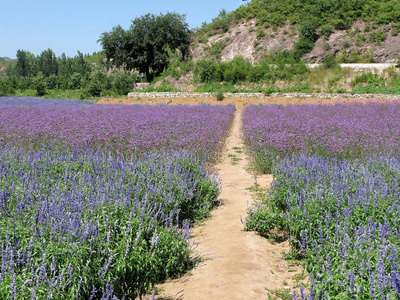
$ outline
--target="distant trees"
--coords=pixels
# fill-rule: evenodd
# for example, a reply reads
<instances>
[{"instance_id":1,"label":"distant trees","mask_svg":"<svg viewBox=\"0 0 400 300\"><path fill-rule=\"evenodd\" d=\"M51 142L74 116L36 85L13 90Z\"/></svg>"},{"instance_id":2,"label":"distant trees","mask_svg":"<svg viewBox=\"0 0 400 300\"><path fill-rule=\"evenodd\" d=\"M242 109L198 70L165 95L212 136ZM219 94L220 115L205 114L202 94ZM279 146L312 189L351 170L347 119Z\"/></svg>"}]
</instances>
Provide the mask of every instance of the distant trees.
<instances>
[{"instance_id":1,"label":"distant trees","mask_svg":"<svg viewBox=\"0 0 400 300\"><path fill-rule=\"evenodd\" d=\"M49 77L51 75L58 75L58 64L56 56L54 52L49 48L50 49L45 50L39 55L37 59L38 69L45 77Z\"/></svg>"},{"instance_id":2,"label":"distant trees","mask_svg":"<svg viewBox=\"0 0 400 300\"><path fill-rule=\"evenodd\" d=\"M83 76L87 73L91 72L91 66L87 61L84 55L80 51L74 58L68 57L63 53L58 59L53 51L50 47L49 49L42 51L40 55L36 56L29 51L21 50L17 50L17 58L13 74L8 74L11 76L22 77L24 78L37 76L40 72L44 77L55 76L60 76L67 77L72 76L75 72Z\"/></svg>"},{"instance_id":3,"label":"distant trees","mask_svg":"<svg viewBox=\"0 0 400 300\"><path fill-rule=\"evenodd\" d=\"M137 69L141 72L145 73L148 79L151 73L158 74L162 72L168 63L168 49L174 50L178 49L183 59L187 54L190 42L190 31L184 16L176 13L167 13L158 15L148 14L134 19L129 29L125 30L119 25L115 27L109 32L104 32L98 41L101 44L108 61L112 61L113 66L123 67L129 70L133 69Z\"/></svg>"},{"instance_id":4,"label":"distant trees","mask_svg":"<svg viewBox=\"0 0 400 300\"><path fill-rule=\"evenodd\" d=\"M64 52L58 58L51 48L43 51L37 56L28 51L22 50L18 50L16 55L17 59L15 63L7 68L5 76L0 77L0 96L9 95L13 95L17 91L36 90L36 96L42 96L51 91L60 90L79 90L79 97L86 98L86 97L114 95L125 95L131 90L133 82L137 78L138 74L134 72L130 72L116 69L111 72L107 72L103 62L104 58L104 54L100 52L92 55L85 55L78 51L76 57L67 57Z\"/></svg>"},{"instance_id":5,"label":"distant trees","mask_svg":"<svg viewBox=\"0 0 400 300\"><path fill-rule=\"evenodd\" d=\"M17 50L17 59L15 67L15 72L18 77L26 77L35 76L36 74L36 59L34 55L28 51L21 50Z\"/></svg>"}]
</instances>

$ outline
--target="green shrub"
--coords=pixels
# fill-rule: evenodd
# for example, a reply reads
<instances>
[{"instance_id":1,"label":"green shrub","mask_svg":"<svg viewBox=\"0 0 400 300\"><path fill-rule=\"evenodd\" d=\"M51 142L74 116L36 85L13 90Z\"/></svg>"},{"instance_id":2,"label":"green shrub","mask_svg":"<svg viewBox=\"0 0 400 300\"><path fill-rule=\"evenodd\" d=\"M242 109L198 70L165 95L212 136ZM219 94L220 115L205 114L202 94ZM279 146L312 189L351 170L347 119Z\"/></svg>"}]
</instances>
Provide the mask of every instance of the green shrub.
<instances>
[{"instance_id":1,"label":"green shrub","mask_svg":"<svg viewBox=\"0 0 400 300\"><path fill-rule=\"evenodd\" d=\"M339 94L343 93L347 93L347 90L345 88L341 87L342 88L338 88L336 91L336 93L340 93Z\"/></svg>"},{"instance_id":2,"label":"green shrub","mask_svg":"<svg viewBox=\"0 0 400 300\"><path fill-rule=\"evenodd\" d=\"M201 43L205 44L206 42L207 44L208 40L206 36L202 35L201 34L198 38L198 42Z\"/></svg>"},{"instance_id":3,"label":"green shrub","mask_svg":"<svg viewBox=\"0 0 400 300\"><path fill-rule=\"evenodd\" d=\"M274 86L270 86L268 87L264 90L264 94L267 96L268 96L273 93L279 93L281 91L279 87Z\"/></svg>"},{"instance_id":4,"label":"green shrub","mask_svg":"<svg viewBox=\"0 0 400 300\"><path fill-rule=\"evenodd\" d=\"M358 34L355 41L355 45L359 47L363 46L366 41L367 41L367 37L366 36L362 34Z\"/></svg>"},{"instance_id":5,"label":"green shrub","mask_svg":"<svg viewBox=\"0 0 400 300\"><path fill-rule=\"evenodd\" d=\"M79 73L74 72L69 78L68 81L68 88L71 89L77 89L81 88L81 85L82 75Z\"/></svg>"},{"instance_id":6,"label":"green shrub","mask_svg":"<svg viewBox=\"0 0 400 300\"><path fill-rule=\"evenodd\" d=\"M303 38L311 41L315 41L317 38L316 31L318 27L318 24L314 19L310 18L305 20L301 23L299 30L302 37Z\"/></svg>"},{"instance_id":7,"label":"green shrub","mask_svg":"<svg viewBox=\"0 0 400 300\"><path fill-rule=\"evenodd\" d=\"M96 97L100 96L104 91L110 90L111 85L110 84L110 80L104 70L99 69L91 75L88 83L86 86L86 90L89 95Z\"/></svg>"},{"instance_id":8,"label":"green shrub","mask_svg":"<svg viewBox=\"0 0 400 300\"><path fill-rule=\"evenodd\" d=\"M385 83L385 79L382 77L378 75L371 72L366 72L368 73L364 73L356 75L352 81L351 80L351 85L354 86L361 84L367 84L384 85Z\"/></svg>"},{"instance_id":9,"label":"green shrub","mask_svg":"<svg viewBox=\"0 0 400 300\"><path fill-rule=\"evenodd\" d=\"M112 90L115 95L127 95L132 89L132 85L134 82L133 76L128 72L125 70L120 70L118 71L114 71L112 72L110 77Z\"/></svg>"},{"instance_id":10,"label":"green shrub","mask_svg":"<svg viewBox=\"0 0 400 300\"><path fill-rule=\"evenodd\" d=\"M265 33L263 29L262 28L258 28L256 32L256 38L259 39L263 38L266 34Z\"/></svg>"},{"instance_id":11,"label":"green shrub","mask_svg":"<svg viewBox=\"0 0 400 300\"><path fill-rule=\"evenodd\" d=\"M305 55L303 54L309 53L314 47L314 41L308 39L302 38L296 43L294 47L295 49L295 53L296 59L300 60L301 57Z\"/></svg>"},{"instance_id":12,"label":"green shrub","mask_svg":"<svg viewBox=\"0 0 400 300\"><path fill-rule=\"evenodd\" d=\"M22 91L24 91L28 89L36 89L35 84L33 78L29 77L24 77L26 78L20 78L18 79L18 83L16 88Z\"/></svg>"},{"instance_id":13,"label":"green shrub","mask_svg":"<svg viewBox=\"0 0 400 300\"><path fill-rule=\"evenodd\" d=\"M220 68L217 68L217 63L211 60L198 60L195 66L194 71L194 79L200 82L207 82L222 81L223 75L223 73L219 73Z\"/></svg>"},{"instance_id":14,"label":"green shrub","mask_svg":"<svg viewBox=\"0 0 400 300\"><path fill-rule=\"evenodd\" d=\"M322 46L323 50L327 51L331 49L331 47L329 43L327 42L325 42Z\"/></svg>"},{"instance_id":15,"label":"green shrub","mask_svg":"<svg viewBox=\"0 0 400 300\"><path fill-rule=\"evenodd\" d=\"M391 35L393 36L397 36L399 34L400 30L400 23L397 23L392 25Z\"/></svg>"},{"instance_id":16,"label":"green shrub","mask_svg":"<svg viewBox=\"0 0 400 300\"><path fill-rule=\"evenodd\" d=\"M225 43L221 40L214 43L209 47L205 47L205 49L208 53L208 54L217 57L215 58L220 58L223 50L225 46Z\"/></svg>"},{"instance_id":17,"label":"green shrub","mask_svg":"<svg viewBox=\"0 0 400 300\"><path fill-rule=\"evenodd\" d=\"M329 37L334 31L334 29L332 25L330 24L325 24L320 27L321 31L321 34L327 37Z\"/></svg>"},{"instance_id":18,"label":"green shrub","mask_svg":"<svg viewBox=\"0 0 400 300\"><path fill-rule=\"evenodd\" d=\"M371 42L377 45L381 45L381 43L387 39L387 36L385 32L383 31L375 31L370 34L370 42Z\"/></svg>"},{"instance_id":19,"label":"green shrub","mask_svg":"<svg viewBox=\"0 0 400 300\"><path fill-rule=\"evenodd\" d=\"M223 93L222 92L218 92L216 95L216 100L218 101L222 101L225 97Z\"/></svg>"},{"instance_id":20,"label":"green shrub","mask_svg":"<svg viewBox=\"0 0 400 300\"><path fill-rule=\"evenodd\" d=\"M60 86L59 81L59 77L53 74L49 76L45 79L46 87L49 89L53 89L51 90L59 89Z\"/></svg>"},{"instance_id":21,"label":"green shrub","mask_svg":"<svg viewBox=\"0 0 400 300\"><path fill-rule=\"evenodd\" d=\"M39 75L35 78L34 83L34 84L36 91L36 95L38 96L42 96L46 94L46 85L45 80L43 75Z\"/></svg>"},{"instance_id":22,"label":"green shrub","mask_svg":"<svg viewBox=\"0 0 400 300\"><path fill-rule=\"evenodd\" d=\"M350 28L352 23L347 20L339 19L333 19L332 22L332 24L336 30L345 30Z\"/></svg>"},{"instance_id":23,"label":"green shrub","mask_svg":"<svg viewBox=\"0 0 400 300\"><path fill-rule=\"evenodd\" d=\"M334 54L329 54L324 58L323 63L324 68L329 69L331 69L339 66L336 58Z\"/></svg>"},{"instance_id":24,"label":"green shrub","mask_svg":"<svg viewBox=\"0 0 400 300\"><path fill-rule=\"evenodd\" d=\"M0 80L0 96L9 96L15 94L15 89L12 84L10 80Z\"/></svg>"}]
</instances>

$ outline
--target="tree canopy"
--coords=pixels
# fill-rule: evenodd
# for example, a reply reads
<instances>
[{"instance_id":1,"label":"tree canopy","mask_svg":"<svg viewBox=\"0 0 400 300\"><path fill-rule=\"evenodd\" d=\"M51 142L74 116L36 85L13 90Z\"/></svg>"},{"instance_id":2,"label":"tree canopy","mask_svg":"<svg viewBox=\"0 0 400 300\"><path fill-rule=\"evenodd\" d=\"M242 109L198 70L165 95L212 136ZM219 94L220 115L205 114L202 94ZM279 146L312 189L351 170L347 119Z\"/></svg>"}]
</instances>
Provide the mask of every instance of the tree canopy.
<instances>
[{"instance_id":1,"label":"tree canopy","mask_svg":"<svg viewBox=\"0 0 400 300\"><path fill-rule=\"evenodd\" d=\"M168 64L168 49L175 50L179 50L183 59L187 54L190 41L190 31L184 15L169 13L157 15L149 14L134 19L129 29L125 30L119 25L114 27L111 31L102 33L98 42L100 42L108 61L112 61L113 66L122 67L128 69L137 69L141 72L146 73L148 79L150 76L150 72L157 74L161 73Z\"/></svg>"}]
</instances>

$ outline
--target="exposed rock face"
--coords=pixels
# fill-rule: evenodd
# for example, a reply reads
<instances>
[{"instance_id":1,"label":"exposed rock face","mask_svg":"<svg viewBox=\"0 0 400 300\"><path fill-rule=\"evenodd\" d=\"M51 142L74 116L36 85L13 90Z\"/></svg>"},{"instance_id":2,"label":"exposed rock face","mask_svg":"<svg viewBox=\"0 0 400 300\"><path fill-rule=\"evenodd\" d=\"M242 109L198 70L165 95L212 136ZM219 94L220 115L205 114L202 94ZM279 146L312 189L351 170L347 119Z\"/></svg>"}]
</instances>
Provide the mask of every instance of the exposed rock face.
<instances>
[{"instance_id":1,"label":"exposed rock face","mask_svg":"<svg viewBox=\"0 0 400 300\"><path fill-rule=\"evenodd\" d=\"M222 61L230 61L236 56L240 55L253 63L259 60L263 54L270 51L273 52L293 49L295 42L299 39L299 35L297 32L293 33L294 26L291 31L289 26L283 28L279 28L276 32L271 28L263 29L264 37L257 37L258 33L254 20L248 21L250 22L232 25L229 31L223 34L218 34L210 36L207 43L200 44L195 47L192 47L192 56L194 60L203 59L210 56L218 59ZM219 42L223 43L224 46L219 57L208 53L210 48Z\"/></svg>"},{"instance_id":2,"label":"exposed rock face","mask_svg":"<svg viewBox=\"0 0 400 300\"><path fill-rule=\"evenodd\" d=\"M225 61L231 60L236 56L240 55L254 63L260 59L266 53L293 49L294 45L300 38L297 28L289 25L283 28L280 28L275 31L271 28L263 29L256 28L254 19L245 23L236 24L231 26L229 32L215 34L209 37L207 43L197 43L192 45L192 56L194 60L204 59L208 57ZM319 33L319 38L316 42L313 50L304 56L304 61L312 63L318 63L322 62L324 57L330 53L338 55L350 56L352 52L356 52L365 59L370 58L376 62L381 63L395 63L400 55L400 34L394 37L391 33L392 29L392 25L387 25L376 28L371 28L364 22L357 22L348 30L337 30L327 37ZM384 41L374 41L373 35L378 33L387 35ZM222 50L219 54L212 54L211 48L219 43ZM259 31L263 31L264 36L260 37Z\"/></svg>"},{"instance_id":3,"label":"exposed rock face","mask_svg":"<svg viewBox=\"0 0 400 300\"><path fill-rule=\"evenodd\" d=\"M304 57L305 61L318 63L322 61L325 56L330 53L338 55L340 53L345 53L350 56L352 52L357 52L361 55L369 55L374 58L377 63L395 63L400 55L400 35L395 36L391 35L392 25L386 25L370 31L366 29L367 24L363 22L357 22L348 30L339 30L332 33L329 37L321 36L317 41L313 50ZM379 41L373 41L372 35L382 31L386 36L386 40L378 42Z\"/></svg>"}]
</instances>

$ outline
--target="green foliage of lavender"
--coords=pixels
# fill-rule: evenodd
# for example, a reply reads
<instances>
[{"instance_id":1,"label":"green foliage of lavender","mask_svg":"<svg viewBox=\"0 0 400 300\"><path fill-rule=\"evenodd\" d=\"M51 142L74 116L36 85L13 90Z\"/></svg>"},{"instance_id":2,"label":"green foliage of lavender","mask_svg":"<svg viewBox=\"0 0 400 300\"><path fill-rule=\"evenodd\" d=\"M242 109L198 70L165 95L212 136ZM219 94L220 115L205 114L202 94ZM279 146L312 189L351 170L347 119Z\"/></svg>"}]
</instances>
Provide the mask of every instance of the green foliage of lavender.
<instances>
[{"instance_id":1,"label":"green foliage of lavender","mask_svg":"<svg viewBox=\"0 0 400 300\"><path fill-rule=\"evenodd\" d=\"M294 252L304 258L306 268L310 275L311 289L307 292L301 288L301 299L400 299L400 200L400 160L398 155L377 154L359 161L351 162L334 158L324 158L314 155L294 154L283 159L274 171L274 182L265 201L249 211L246 226L246 230L256 230L267 236L276 227L289 231Z\"/></svg>"},{"instance_id":2,"label":"green foliage of lavender","mask_svg":"<svg viewBox=\"0 0 400 300\"><path fill-rule=\"evenodd\" d=\"M203 217L207 214L219 192L219 181L197 157L187 152L171 152L167 154L148 154L132 161L126 160L117 155L87 151L76 151L44 150L28 154L16 148L6 147L0 150L0 299L119 299L123 297L131 299L146 293L155 283L183 272L191 263L188 242L190 235L190 221Z\"/></svg>"},{"instance_id":3,"label":"green foliage of lavender","mask_svg":"<svg viewBox=\"0 0 400 300\"><path fill-rule=\"evenodd\" d=\"M352 160L361 158L363 154L378 151L391 151L399 148L400 136L400 102L372 102L367 104L359 103L328 105L324 104L314 105L310 104L290 105L254 105L246 107L243 112L243 129L246 146L253 158L253 167L261 172L268 173L279 160L293 153L314 153L321 156Z\"/></svg>"}]
</instances>

